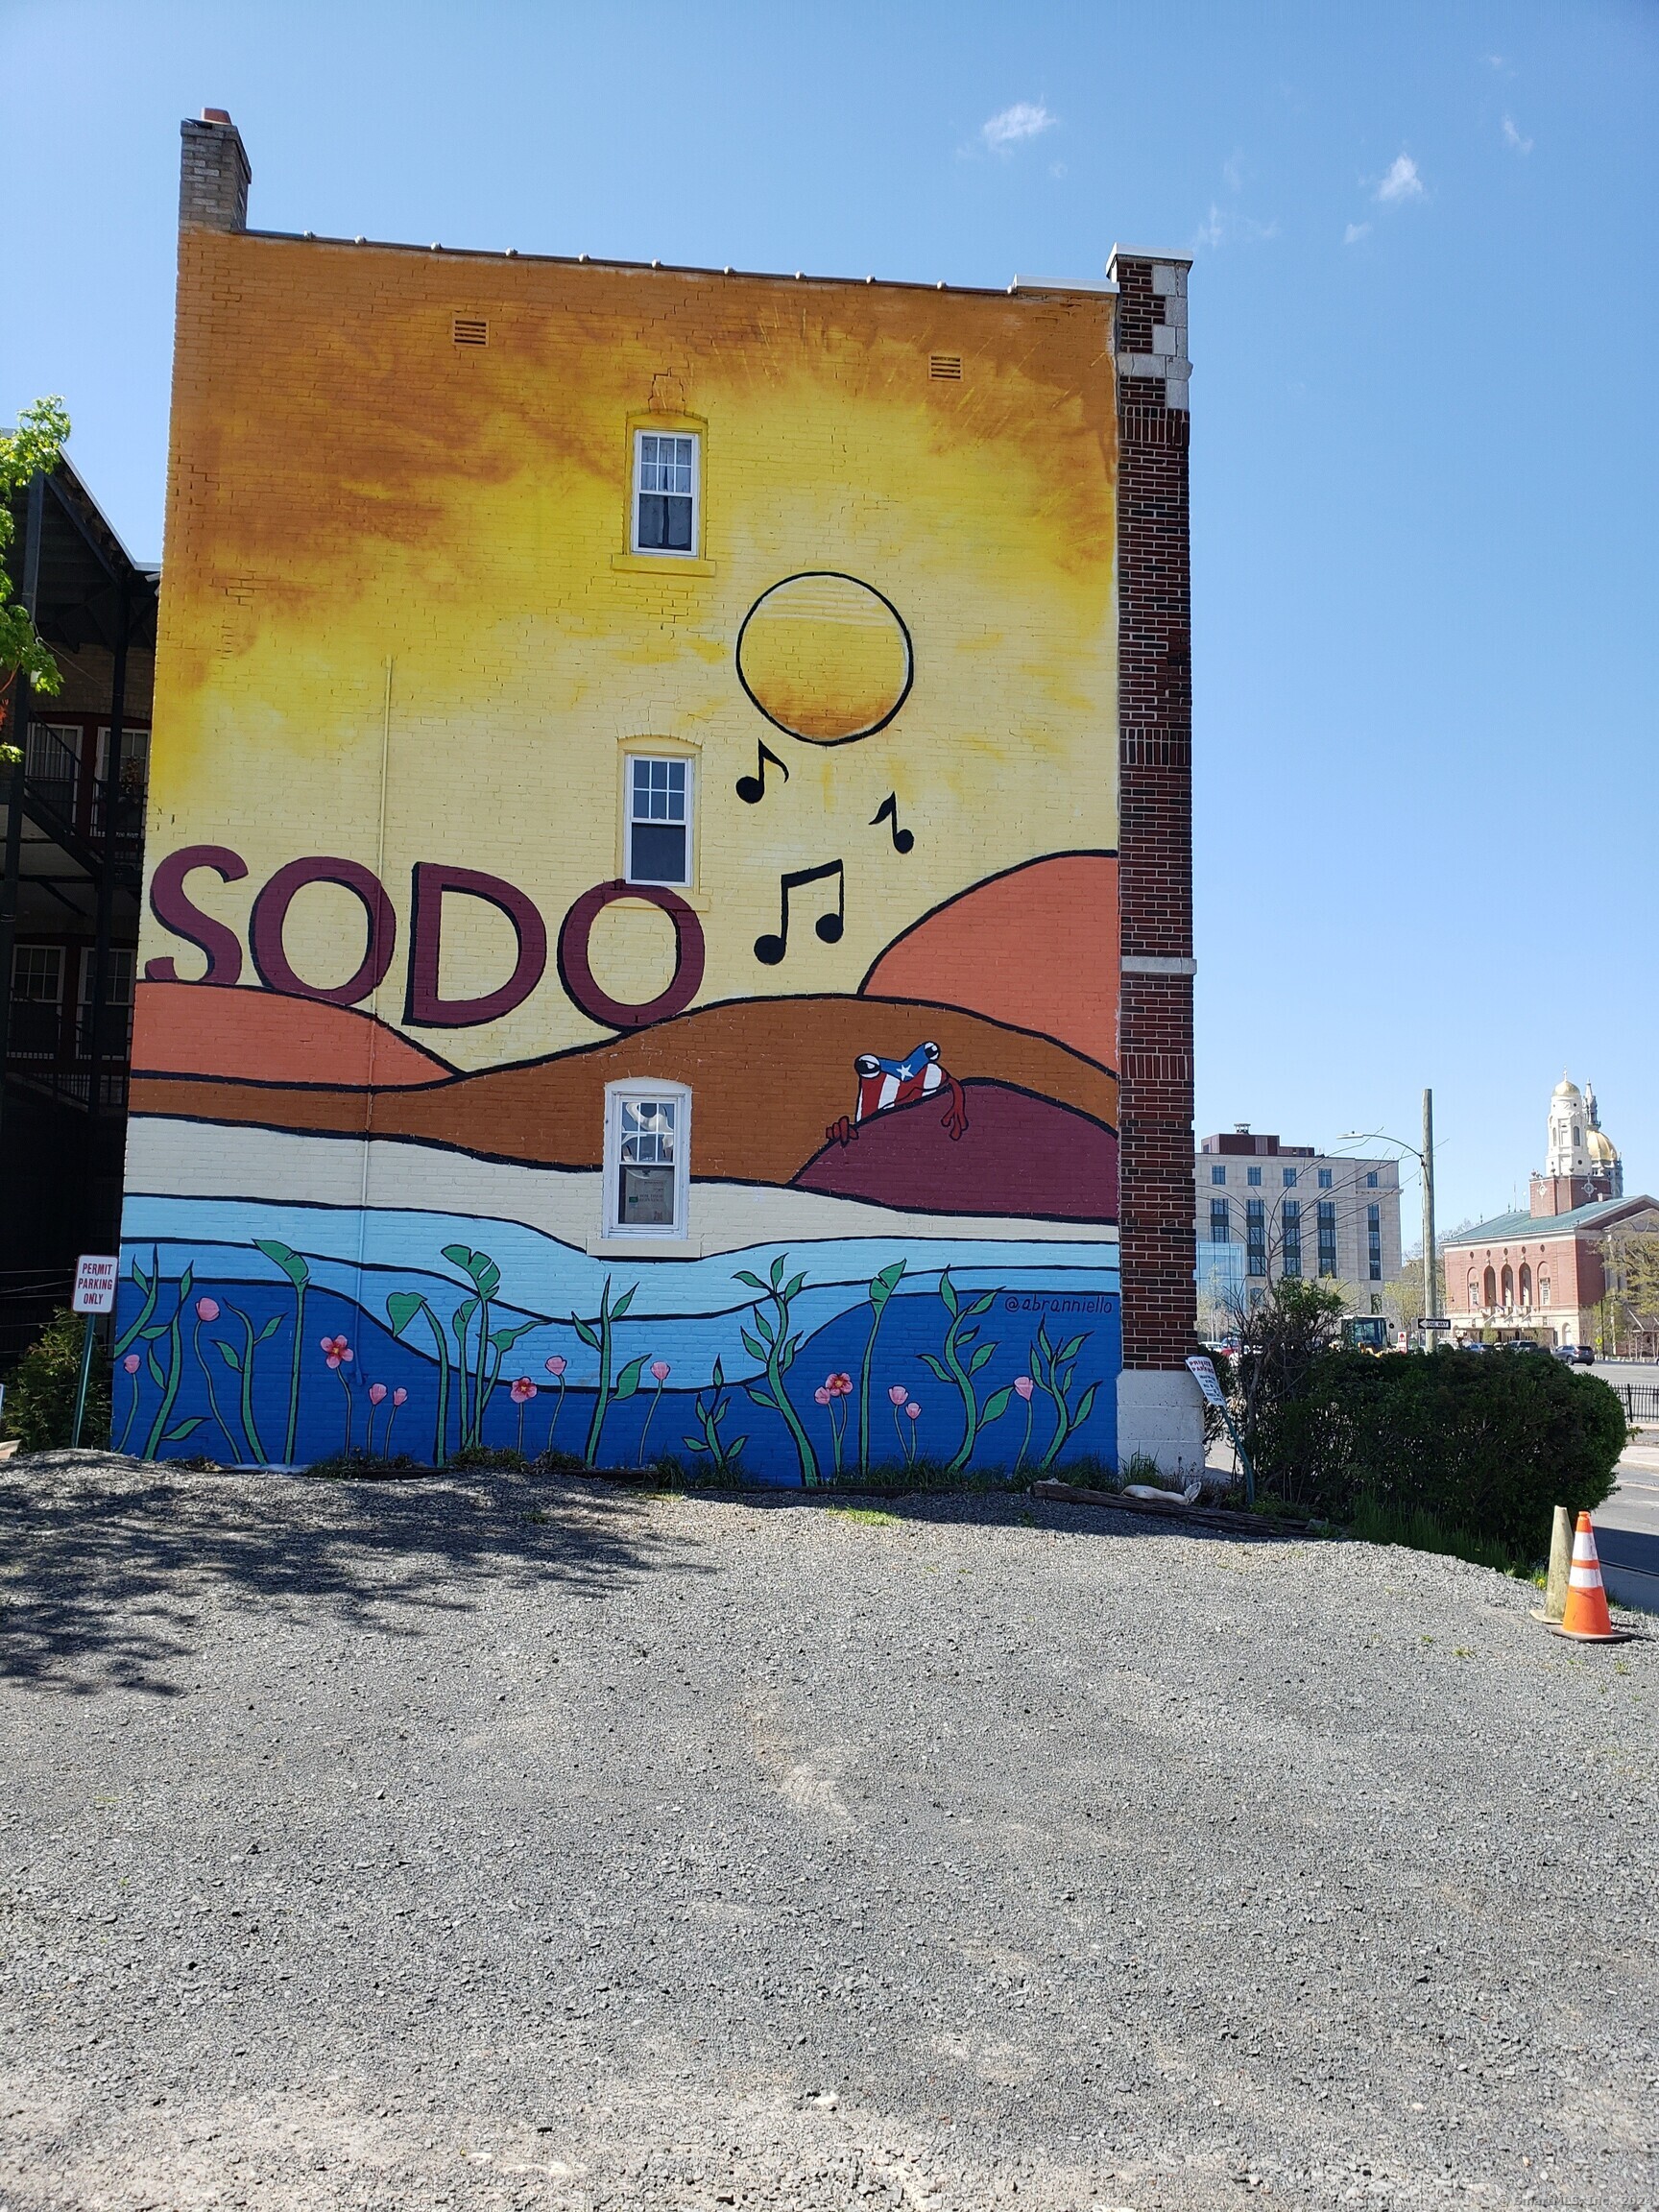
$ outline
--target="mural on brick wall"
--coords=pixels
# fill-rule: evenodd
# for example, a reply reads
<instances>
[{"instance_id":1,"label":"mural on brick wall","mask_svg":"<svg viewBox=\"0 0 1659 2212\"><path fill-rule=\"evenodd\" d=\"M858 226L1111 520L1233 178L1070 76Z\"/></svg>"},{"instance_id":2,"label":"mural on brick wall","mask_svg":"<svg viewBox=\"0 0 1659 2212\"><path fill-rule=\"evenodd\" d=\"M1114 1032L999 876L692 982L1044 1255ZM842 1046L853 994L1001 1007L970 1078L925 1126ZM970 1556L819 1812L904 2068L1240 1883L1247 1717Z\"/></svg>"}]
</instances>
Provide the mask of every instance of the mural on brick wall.
<instances>
[{"instance_id":1,"label":"mural on brick wall","mask_svg":"<svg viewBox=\"0 0 1659 2212\"><path fill-rule=\"evenodd\" d=\"M116 1354L116 1441L132 1451L295 1464L348 1451L444 1462L485 1446L814 1484L898 1464L1022 1471L1113 1455L1118 1347L1113 418L1103 303L513 264L486 281L396 251L189 232L182 253L181 335ZM200 354L185 343L228 276L241 303Z\"/></svg>"}]
</instances>

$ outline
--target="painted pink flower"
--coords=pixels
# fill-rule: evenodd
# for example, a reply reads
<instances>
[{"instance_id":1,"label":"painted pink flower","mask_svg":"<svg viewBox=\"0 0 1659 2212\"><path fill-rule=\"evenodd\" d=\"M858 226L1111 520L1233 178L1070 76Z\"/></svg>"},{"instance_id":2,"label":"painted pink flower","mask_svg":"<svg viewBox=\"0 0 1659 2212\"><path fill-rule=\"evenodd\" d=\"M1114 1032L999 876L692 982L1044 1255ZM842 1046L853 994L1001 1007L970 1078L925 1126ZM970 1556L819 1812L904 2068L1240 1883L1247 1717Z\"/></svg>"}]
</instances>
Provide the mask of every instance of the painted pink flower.
<instances>
[{"instance_id":1,"label":"painted pink flower","mask_svg":"<svg viewBox=\"0 0 1659 2212\"><path fill-rule=\"evenodd\" d=\"M656 1382L660 1384L665 1382L671 1371L670 1365L667 1361L659 1360L652 1362L649 1371Z\"/></svg>"},{"instance_id":2,"label":"painted pink flower","mask_svg":"<svg viewBox=\"0 0 1659 2212\"><path fill-rule=\"evenodd\" d=\"M827 1386L819 1386L814 1393L814 1402L821 1407L829 1407L831 1402L831 1393Z\"/></svg>"},{"instance_id":3,"label":"painted pink flower","mask_svg":"<svg viewBox=\"0 0 1659 2212\"><path fill-rule=\"evenodd\" d=\"M211 1323L220 1316L221 1309L218 1302L207 1296L204 1296L196 1302L195 1310L199 1320L204 1323Z\"/></svg>"},{"instance_id":4,"label":"painted pink flower","mask_svg":"<svg viewBox=\"0 0 1659 2212\"><path fill-rule=\"evenodd\" d=\"M852 1394L854 1386L850 1373L840 1372L830 1379L829 1386L834 1395L847 1396Z\"/></svg>"},{"instance_id":5,"label":"painted pink flower","mask_svg":"<svg viewBox=\"0 0 1659 2212\"><path fill-rule=\"evenodd\" d=\"M1033 1396L1035 1385L1033 1379L1027 1375L1022 1375L1014 1379L1013 1388L1016 1394L1023 1401L1029 1401Z\"/></svg>"},{"instance_id":6,"label":"painted pink flower","mask_svg":"<svg viewBox=\"0 0 1659 2212\"><path fill-rule=\"evenodd\" d=\"M904 1405L908 1397L907 1386L896 1385L889 1386L888 1395L890 1400L896 1407Z\"/></svg>"},{"instance_id":7,"label":"painted pink flower","mask_svg":"<svg viewBox=\"0 0 1659 2212\"><path fill-rule=\"evenodd\" d=\"M130 1376L136 1373L141 1363L140 1356L135 1353L129 1353L123 1359L122 1363L124 1371Z\"/></svg>"},{"instance_id":8,"label":"painted pink flower","mask_svg":"<svg viewBox=\"0 0 1659 2212\"><path fill-rule=\"evenodd\" d=\"M394 1407L399 1407L406 1402L408 1394L406 1388L398 1387L392 1393L392 1400Z\"/></svg>"},{"instance_id":9,"label":"painted pink flower","mask_svg":"<svg viewBox=\"0 0 1659 2212\"><path fill-rule=\"evenodd\" d=\"M330 1370L337 1370L342 1364L350 1362L354 1356L347 1338L343 1334L332 1337L324 1337L321 1341L326 1364Z\"/></svg>"},{"instance_id":10,"label":"painted pink flower","mask_svg":"<svg viewBox=\"0 0 1659 2212\"><path fill-rule=\"evenodd\" d=\"M526 1375L514 1380L510 1387L510 1399L513 1404L519 1406L534 1398L538 1393L538 1387Z\"/></svg>"},{"instance_id":11,"label":"painted pink flower","mask_svg":"<svg viewBox=\"0 0 1659 2212\"><path fill-rule=\"evenodd\" d=\"M373 1406L377 1407L384 1401L388 1394L386 1385L377 1382L371 1385L368 1392L370 1403Z\"/></svg>"},{"instance_id":12,"label":"painted pink flower","mask_svg":"<svg viewBox=\"0 0 1659 2212\"><path fill-rule=\"evenodd\" d=\"M564 1356L555 1355L546 1358L544 1364L546 1371L557 1380L564 1377L568 1363Z\"/></svg>"},{"instance_id":13,"label":"painted pink flower","mask_svg":"<svg viewBox=\"0 0 1659 2212\"><path fill-rule=\"evenodd\" d=\"M913 1422L919 1418L922 1409L918 1402L911 1401L905 1405L904 1409L906 1416Z\"/></svg>"}]
</instances>

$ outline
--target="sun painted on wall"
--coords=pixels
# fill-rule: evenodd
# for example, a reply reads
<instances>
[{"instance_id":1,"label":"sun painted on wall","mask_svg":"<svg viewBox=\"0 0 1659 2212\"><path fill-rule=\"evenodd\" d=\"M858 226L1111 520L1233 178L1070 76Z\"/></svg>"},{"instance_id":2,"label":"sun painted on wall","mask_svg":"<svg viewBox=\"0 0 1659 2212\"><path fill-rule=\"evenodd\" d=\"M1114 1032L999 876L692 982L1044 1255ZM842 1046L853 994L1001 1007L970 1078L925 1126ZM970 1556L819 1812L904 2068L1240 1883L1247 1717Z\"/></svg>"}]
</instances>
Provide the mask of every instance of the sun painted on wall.
<instances>
[{"instance_id":1,"label":"sun painted on wall","mask_svg":"<svg viewBox=\"0 0 1659 2212\"><path fill-rule=\"evenodd\" d=\"M388 1407L436 1453L537 1431L530 1408L587 1392L583 1451L639 1427L637 1448L719 1457L745 1408L748 1466L803 1481L885 1455L979 1466L1024 1455L1110 1454L1117 1293L1115 453L1107 301L1090 294L1011 298L535 264L447 272L410 252L186 233L126 1227L132 1433L164 1452L209 1424L237 1456L314 1452L318 1359L358 1448ZM660 1082L685 1100L661 1159L618 1157L608 1099ZM858 1333L879 1319L911 1372L897 1421L874 1420ZM1029 1301L1041 1326L991 1331L998 1300ZM1042 1302L1071 1297L1097 1325L1067 1333ZM927 361L947 334L964 377L934 383ZM451 343L463 308L489 343ZM240 305L208 314L228 276Z\"/></svg>"}]
</instances>

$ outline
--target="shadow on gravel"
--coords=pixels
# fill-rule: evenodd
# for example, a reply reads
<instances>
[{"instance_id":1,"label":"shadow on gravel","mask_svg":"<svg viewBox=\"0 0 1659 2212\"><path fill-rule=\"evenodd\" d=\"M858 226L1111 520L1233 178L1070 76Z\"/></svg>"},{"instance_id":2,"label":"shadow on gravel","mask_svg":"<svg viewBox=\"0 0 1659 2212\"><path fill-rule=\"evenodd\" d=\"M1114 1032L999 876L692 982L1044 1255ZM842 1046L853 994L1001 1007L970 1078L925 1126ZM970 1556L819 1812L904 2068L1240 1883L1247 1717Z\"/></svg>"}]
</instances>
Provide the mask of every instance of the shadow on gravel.
<instances>
[{"instance_id":1,"label":"shadow on gravel","mask_svg":"<svg viewBox=\"0 0 1659 2212\"><path fill-rule=\"evenodd\" d=\"M596 1591L643 1573L695 1572L688 1546L649 1527L650 1500L619 1491L594 1498L558 1486L485 1476L396 1482L308 1482L281 1477L175 1475L136 1461L54 1454L6 1465L0 1483L0 1678L79 1695L120 1687L171 1696L181 1689L164 1671L197 1652L208 1618L234 1610L319 1614L389 1635L419 1635L428 1618L470 1608L487 1586L510 1579Z\"/></svg>"}]
</instances>

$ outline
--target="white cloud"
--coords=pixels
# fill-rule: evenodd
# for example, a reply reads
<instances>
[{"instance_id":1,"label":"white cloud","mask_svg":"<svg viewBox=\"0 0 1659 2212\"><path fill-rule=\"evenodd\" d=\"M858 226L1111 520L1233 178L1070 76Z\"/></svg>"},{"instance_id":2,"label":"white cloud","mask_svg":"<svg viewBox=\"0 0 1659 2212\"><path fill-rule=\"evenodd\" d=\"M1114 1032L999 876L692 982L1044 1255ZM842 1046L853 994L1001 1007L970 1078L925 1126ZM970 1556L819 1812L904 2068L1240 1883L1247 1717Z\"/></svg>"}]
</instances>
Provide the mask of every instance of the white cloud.
<instances>
[{"instance_id":1,"label":"white cloud","mask_svg":"<svg viewBox=\"0 0 1659 2212\"><path fill-rule=\"evenodd\" d=\"M1505 145L1514 151L1524 155L1531 153L1534 141L1523 136L1512 118L1506 114L1503 119L1503 132Z\"/></svg>"},{"instance_id":2,"label":"white cloud","mask_svg":"<svg viewBox=\"0 0 1659 2212\"><path fill-rule=\"evenodd\" d=\"M1026 102L1018 102L985 121L981 129L981 138L990 150L999 151L1041 134L1053 127L1056 120L1043 105Z\"/></svg>"},{"instance_id":3,"label":"white cloud","mask_svg":"<svg viewBox=\"0 0 1659 2212\"><path fill-rule=\"evenodd\" d=\"M1368 235L1372 228L1369 223L1349 223L1345 228L1343 241L1345 246L1352 246Z\"/></svg>"},{"instance_id":4,"label":"white cloud","mask_svg":"<svg viewBox=\"0 0 1659 2212\"><path fill-rule=\"evenodd\" d=\"M1403 151L1395 159L1377 189L1375 196L1380 203L1387 204L1407 201L1425 196L1426 189L1414 159Z\"/></svg>"}]
</instances>

